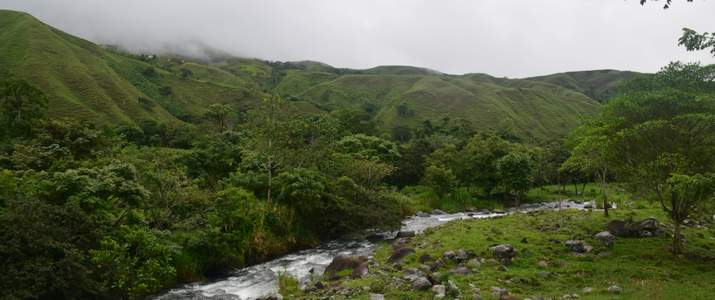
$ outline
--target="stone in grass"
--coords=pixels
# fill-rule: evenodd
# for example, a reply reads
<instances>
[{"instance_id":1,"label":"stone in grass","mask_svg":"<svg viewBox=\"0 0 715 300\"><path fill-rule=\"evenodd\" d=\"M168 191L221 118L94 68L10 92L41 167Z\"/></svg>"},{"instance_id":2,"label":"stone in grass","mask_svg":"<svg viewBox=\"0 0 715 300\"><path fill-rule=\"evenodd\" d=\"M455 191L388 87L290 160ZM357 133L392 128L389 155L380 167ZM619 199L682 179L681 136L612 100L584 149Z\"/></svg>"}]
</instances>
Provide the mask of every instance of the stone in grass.
<instances>
[{"instance_id":1,"label":"stone in grass","mask_svg":"<svg viewBox=\"0 0 715 300\"><path fill-rule=\"evenodd\" d=\"M453 259L458 262L464 262L475 256L475 254L471 251L465 251L464 249L460 249L456 251L455 256Z\"/></svg>"},{"instance_id":2,"label":"stone in grass","mask_svg":"<svg viewBox=\"0 0 715 300\"><path fill-rule=\"evenodd\" d=\"M572 252L580 253L584 253L588 252L588 248L590 248L581 240L568 240L564 242L565 246Z\"/></svg>"},{"instance_id":3,"label":"stone in grass","mask_svg":"<svg viewBox=\"0 0 715 300\"><path fill-rule=\"evenodd\" d=\"M464 266L458 266L449 271L451 272L449 273L460 275L467 275L472 273L472 270Z\"/></svg>"},{"instance_id":4,"label":"stone in grass","mask_svg":"<svg viewBox=\"0 0 715 300\"><path fill-rule=\"evenodd\" d=\"M605 246L609 248L612 248L614 244L615 240L616 237L614 235L607 231L603 231L595 235L595 238Z\"/></svg>"},{"instance_id":5,"label":"stone in grass","mask_svg":"<svg viewBox=\"0 0 715 300\"><path fill-rule=\"evenodd\" d=\"M445 260L451 260L455 258L456 254L454 251L447 251L443 253L442 256Z\"/></svg>"},{"instance_id":6,"label":"stone in grass","mask_svg":"<svg viewBox=\"0 0 715 300\"><path fill-rule=\"evenodd\" d=\"M435 271L442 267L445 264L440 260L435 260L430 266L430 270L434 272Z\"/></svg>"},{"instance_id":7,"label":"stone in grass","mask_svg":"<svg viewBox=\"0 0 715 300\"><path fill-rule=\"evenodd\" d=\"M429 289L432 285L430 281L426 278L424 277L420 277L412 281L412 288L415 290L421 290L423 291Z\"/></svg>"},{"instance_id":8,"label":"stone in grass","mask_svg":"<svg viewBox=\"0 0 715 300\"><path fill-rule=\"evenodd\" d=\"M538 273L539 276L543 278L548 278L553 276L553 273L551 272L546 271L542 271Z\"/></svg>"},{"instance_id":9,"label":"stone in grass","mask_svg":"<svg viewBox=\"0 0 715 300\"><path fill-rule=\"evenodd\" d=\"M616 285L613 285L608 288L608 292L614 294L621 294L623 291L624 290L620 287Z\"/></svg>"},{"instance_id":10,"label":"stone in grass","mask_svg":"<svg viewBox=\"0 0 715 300\"><path fill-rule=\"evenodd\" d=\"M509 295L509 294L508 290L504 288L498 287L492 286L494 287L491 287L493 297L499 299L505 296Z\"/></svg>"},{"instance_id":11,"label":"stone in grass","mask_svg":"<svg viewBox=\"0 0 715 300\"><path fill-rule=\"evenodd\" d=\"M473 259L472 259L467 262L467 266L471 268L476 268L480 267L482 263L481 263L480 259L476 258L475 258Z\"/></svg>"},{"instance_id":12,"label":"stone in grass","mask_svg":"<svg viewBox=\"0 0 715 300\"><path fill-rule=\"evenodd\" d=\"M517 251L513 247L511 244L502 244L491 247L490 249L493 255L498 258L500 262L504 265L509 265L512 259L517 255Z\"/></svg>"},{"instance_id":13,"label":"stone in grass","mask_svg":"<svg viewBox=\"0 0 715 300\"><path fill-rule=\"evenodd\" d=\"M550 265L547 264L549 263L543 260L541 260L536 264L541 268L546 268Z\"/></svg>"},{"instance_id":14,"label":"stone in grass","mask_svg":"<svg viewBox=\"0 0 715 300\"><path fill-rule=\"evenodd\" d=\"M383 294L370 294L370 300L385 300L385 298Z\"/></svg>"},{"instance_id":15,"label":"stone in grass","mask_svg":"<svg viewBox=\"0 0 715 300\"><path fill-rule=\"evenodd\" d=\"M443 285L436 285L432 286L432 291L434 294L434 298L437 299L441 299L446 297L446 287Z\"/></svg>"}]
</instances>

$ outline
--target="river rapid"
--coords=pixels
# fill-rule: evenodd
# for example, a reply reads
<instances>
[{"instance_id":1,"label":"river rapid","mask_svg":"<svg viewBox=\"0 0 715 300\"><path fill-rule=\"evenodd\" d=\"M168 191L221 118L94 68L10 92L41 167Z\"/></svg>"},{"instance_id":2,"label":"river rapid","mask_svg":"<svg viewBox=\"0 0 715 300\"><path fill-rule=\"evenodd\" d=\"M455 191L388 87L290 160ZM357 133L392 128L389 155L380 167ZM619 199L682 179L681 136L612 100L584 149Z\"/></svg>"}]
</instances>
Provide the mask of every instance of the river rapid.
<instances>
[{"instance_id":1,"label":"river rapid","mask_svg":"<svg viewBox=\"0 0 715 300\"><path fill-rule=\"evenodd\" d=\"M312 276L320 276L334 257L340 254L371 256L378 244L365 240L335 240L323 244L315 248L296 252L259 264L239 269L231 273L229 277L214 281L188 284L182 287L170 290L154 299L160 300L199 299L252 299L276 293L278 288L278 273L285 273L296 278L303 283L309 281ZM540 210L579 209L590 209L596 206L593 202L576 202L568 200L557 202L548 202L522 205L516 208L511 208L506 211L490 211L464 212L449 214L436 211L429 213L420 213L404 220L400 231L413 231L418 234L429 228L435 227L454 220L477 219L485 219L499 217L514 213L523 213ZM394 238L397 232L384 235L386 239Z\"/></svg>"}]
</instances>

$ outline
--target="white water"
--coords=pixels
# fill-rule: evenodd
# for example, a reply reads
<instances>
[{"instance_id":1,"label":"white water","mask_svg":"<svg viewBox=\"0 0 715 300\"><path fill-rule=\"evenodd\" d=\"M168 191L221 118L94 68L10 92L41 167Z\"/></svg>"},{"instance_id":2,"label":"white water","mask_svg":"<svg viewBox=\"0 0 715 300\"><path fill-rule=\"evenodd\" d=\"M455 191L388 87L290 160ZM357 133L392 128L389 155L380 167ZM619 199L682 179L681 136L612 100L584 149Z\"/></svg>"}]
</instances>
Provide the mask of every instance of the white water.
<instances>
[{"instance_id":1,"label":"white water","mask_svg":"<svg viewBox=\"0 0 715 300\"><path fill-rule=\"evenodd\" d=\"M336 255L341 254L370 256L377 245L367 241L331 241L316 248L304 250L289 254L270 261L234 271L229 277L215 282L189 284L177 289L172 290L156 298L160 300L189 299L251 299L272 294L277 292L277 278L279 273L287 273L302 282L310 280L311 276L319 276ZM413 216L403 221L402 231L413 231L420 233L427 229L455 220L494 218L517 212L526 212L540 210L577 209L585 209L590 202L580 203L567 201L533 204L525 204L516 209L512 208L506 212L465 212L450 214L433 214L421 216Z\"/></svg>"}]
</instances>

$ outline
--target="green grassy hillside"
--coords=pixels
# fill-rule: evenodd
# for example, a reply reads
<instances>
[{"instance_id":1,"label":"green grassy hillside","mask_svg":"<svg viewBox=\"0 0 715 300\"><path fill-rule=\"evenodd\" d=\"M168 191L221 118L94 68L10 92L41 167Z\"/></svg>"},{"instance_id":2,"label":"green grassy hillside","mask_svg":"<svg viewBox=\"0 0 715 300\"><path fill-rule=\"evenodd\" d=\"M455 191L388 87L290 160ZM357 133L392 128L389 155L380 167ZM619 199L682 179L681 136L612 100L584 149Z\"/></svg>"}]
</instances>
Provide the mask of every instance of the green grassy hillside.
<instances>
[{"instance_id":1,"label":"green grassy hillside","mask_svg":"<svg viewBox=\"0 0 715 300\"><path fill-rule=\"evenodd\" d=\"M635 72L611 70L596 70L592 71L569 72L529 78L529 80L545 82L555 84L573 90L577 91L601 102L603 102L614 96L617 92L617 87L620 82L634 78L640 74Z\"/></svg>"},{"instance_id":2,"label":"green grassy hillside","mask_svg":"<svg viewBox=\"0 0 715 300\"><path fill-rule=\"evenodd\" d=\"M596 101L578 92L555 85L536 81L500 79L485 75L474 74L459 76L437 74L422 74L411 68L396 70L392 67L387 67L379 72L372 71L342 75L326 73L306 72L297 70L289 71L278 86L278 91L285 95L313 101L326 109L334 109L348 107L359 109L376 109L376 117L385 131L399 126L413 128L425 120L436 120L446 116L468 120L476 129L488 131L509 130L518 136L530 140L565 134L585 117L594 113L599 105Z\"/></svg>"},{"instance_id":3,"label":"green grassy hillside","mask_svg":"<svg viewBox=\"0 0 715 300\"><path fill-rule=\"evenodd\" d=\"M276 92L289 99L306 101L295 105L297 109L316 113L345 108L371 111L383 131L389 132L397 127L414 128L425 120L435 120L447 117L468 120L475 129L483 131L506 130L527 140L541 139L564 134L577 125L580 120L596 111L601 101L611 96L619 81L635 76L633 72L603 71L575 72L523 79L496 78L485 74L448 75L424 68L404 66L381 66L364 70L341 69L313 61L287 62L269 62L256 59L226 58L203 62L178 57L128 54L74 37L44 24L28 14L10 11L0 11L0 79L16 77L28 80L50 96L50 116L80 118L102 124L135 124L144 120L163 122L197 122L211 103L228 103L245 110L265 92Z\"/></svg>"},{"instance_id":4,"label":"green grassy hillside","mask_svg":"<svg viewBox=\"0 0 715 300\"><path fill-rule=\"evenodd\" d=\"M186 66L197 74L197 79L189 78L185 79L171 69L161 68L159 60L147 61L102 47L72 36L46 25L28 14L10 11L0 11L0 79L17 78L27 80L41 89L49 96L49 116L54 117L70 117L88 120L101 124L135 124L143 119L167 123L200 118L210 103L246 102L258 98L259 90L254 82L244 80L220 69L189 64Z\"/></svg>"}]
</instances>

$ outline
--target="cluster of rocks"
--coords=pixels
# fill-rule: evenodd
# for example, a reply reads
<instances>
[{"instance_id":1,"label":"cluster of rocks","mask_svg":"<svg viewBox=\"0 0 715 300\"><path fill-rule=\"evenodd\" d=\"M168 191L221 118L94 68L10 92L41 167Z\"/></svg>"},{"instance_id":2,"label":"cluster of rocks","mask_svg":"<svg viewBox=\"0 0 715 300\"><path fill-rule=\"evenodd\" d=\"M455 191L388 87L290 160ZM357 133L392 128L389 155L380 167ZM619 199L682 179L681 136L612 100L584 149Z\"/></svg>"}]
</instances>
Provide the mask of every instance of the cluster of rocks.
<instances>
[{"instance_id":1,"label":"cluster of rocks","mask_svg":"<svg viewBox=\"0 0 715 300\"><path fill-rule=\"evenodd\" d=\"M351 270L350 276L356 278L367 276L388 276L389 272L400 271L403 276L390 276L384 283L392 288L409 288L419 291L431 291L435 299L482 299L478 288L472 285L472 289L461 290L454 282L448 279L452 275L466 275L476 272L483 265L497 265L505 271L519 253L511 244L497 244L488 248L492 258L479 257L474 251L459 249L442 252L441 256L434 257L428 254L422 254L417 259L421 266L403 269L402 262L407 256L414 254L416 250L410 242L415 232L401 232L392 245L392 252L388 260L388 265L375 269L373 275L368 275L368 266L372 266L369 259L363 256L337 256L325 270L326 279L340 279L340 274L347 275L345 270ZM643 237L656 236L663 233L662 226L653 217L638 222L615 220L608 223L608 231L599 232L592 237L606 248L612 248L617 237ZM369 287L349 288L334 285L330 287L321 286L324 290L324 295L340 295L350 297L368 292L370 300L381 300L385 298L380 289L373 289ZM576 238L562 242L554 240L555 243L562 243L567 250L575 255L582 255L592 251L593 247L587 244L584 240ZM517 298L510 295L507 289L495 286L490 291L494 298L504 300ZM542 269L538 275L544 278L552 277L555 273L549 272L550 263L541 259L536 265ZM624 292L621 287L614 285L607 288L608 293L617 294ZM580 296L576 293L563 295L560 299L576 299ZM583 289L583 293L590 293L594 290L589 287ZM527 244L527 240L523 238L522 243ZM439 210L431 213L438 214ZM426 246L421 244L414 247ZM525 249L522 254L527 255ZM451 266L448 270L445 266Z\"/></svg>"},{"instance_id":2,"label":"cluster of rocks","mask_svg":"<svg viewBox=\"0 0 715 300\"><path fill-rule=\"evenodd\" d=\"M437 300L446 297L446 295L457 295L462 293L454 282L444 280L449 274L462 275L470 274L475 271L472 269L477 267L482 264L482 259L476 258L475 252L462 249L444 252L440 257L433 257L427 254L420 256L418 260L424 266L419 269L405 269L403 278L411 283L411 287L415 290L432 290ZM438 270L448 263L452 263L457 265L447 272L441 272Z\"/></svg>"},{"instance_id":3,"label":"cluster of rocks","mask_svg":"<svg viewBox=\"0 0 715 300\"><path fill-rule=\"evenodd\" d=\"M663 235L664 231L660 223L654 218L646 218L646 219L636 222L632 220L613 220L607 224L607 231L618 237L651 237Z\"/></svg>"}]
</instances>

